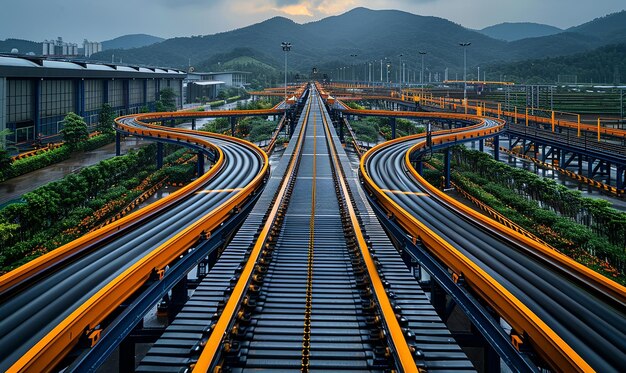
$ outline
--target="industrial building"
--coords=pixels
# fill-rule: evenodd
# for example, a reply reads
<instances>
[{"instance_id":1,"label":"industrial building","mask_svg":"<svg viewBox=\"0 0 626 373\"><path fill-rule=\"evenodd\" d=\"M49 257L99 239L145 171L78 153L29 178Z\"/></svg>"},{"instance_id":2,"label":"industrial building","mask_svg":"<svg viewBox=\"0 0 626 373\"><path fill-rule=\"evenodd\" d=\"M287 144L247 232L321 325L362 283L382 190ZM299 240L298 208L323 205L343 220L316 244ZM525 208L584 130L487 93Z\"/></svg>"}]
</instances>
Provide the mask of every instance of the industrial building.
<instances>
[{"instance_id":1,"label":"industrial building","mask_svg":"<svg viewBox=\"0 0 626 373\"><path fill-rule=\"evenodd\" d=\"M224 72L190 72L185 80L184 85L185 89L186 103L190 103L199 102L203 100L212 100L216 98L220 90L225 87L244 87L249 84L247 82L247 76L251 73L240 71L226 71Z\"/></svg>"},{"instance_id":2,"label":"industrial building","mask_svg":"<svg viewBox=\"0 0 626 373\"><path fill-rule=\"evenodd\" d=\"M0 131L8 127L13 133L8 139L18 143L32 141L39 135L48 136L57 134L62 127L62 122L67 112L74 112L85 118L88 125L96 125L101 107L107 102L118 115L138 113L143 107L153 111L162 89L170 87L177 96L177 106L182 107L182 87L186 72L178 70L110 64L99 64L83 62L51 60L42 57L7 55L0 54Z\"/></svg>"}]
</instances>

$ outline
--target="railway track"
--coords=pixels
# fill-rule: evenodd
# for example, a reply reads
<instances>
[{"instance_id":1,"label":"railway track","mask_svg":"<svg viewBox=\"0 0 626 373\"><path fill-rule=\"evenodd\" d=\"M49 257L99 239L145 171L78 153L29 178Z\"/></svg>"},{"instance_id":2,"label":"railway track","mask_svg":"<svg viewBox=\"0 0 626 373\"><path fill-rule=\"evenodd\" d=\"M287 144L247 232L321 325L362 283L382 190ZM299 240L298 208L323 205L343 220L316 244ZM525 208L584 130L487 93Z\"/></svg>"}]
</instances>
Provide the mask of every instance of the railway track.
<instances>
[{"instance_id":1,"label":"railway track","mask_svg":"<svg viewBox=\"0 0 626 373\"><path fill-rule=\"evenodd\" d=\"M504 229L499 228L456 204L421 179L409 161L411 152L420 152L426 140L423 136L413 136L386 143L372 149L364 157L361 164L361 172L368 188L385 209L409 234L422 240L440 260L447 264L456 275L460 276L513 326L513 333L528 336L527 340L555 369L611 372L622 370L626 351L626 320L624 288L556 252L545 249ZM442 132L433 136L433 142L448 141L456 134ZM457 131L469 133L467 129Z\"/></svg>"},{"instance_id":2,"label":"railway track","mask_svg":"<svg viewBox=\"0 0 626 373\"><path fill-rule=\"evenodd\" d=\"M119 120L119 127L138 136L180 142L217 155L214 166L208 173L186 188L163 202L139 211L115 223L56 250L1 278L0 309L0 371L51 371L79 341L88 337L97 338L97 326L129 296L138 289L157 271L163 271L167 265L191 248L203 232L208 233L217 227L226 219L256 190L262 187L268 165L266 153L251 144L229 137L191 131L159 128L142 122L130 115Z\"/></svg>"},{"instance_id":3,"label":"railway track","mask_svg":"<svg viewBox=\"0 0 626 373\"><path fill-rule=\"evenodd\" d=\"M306 110L296 130L300 137L293 139L271 181L265 191L273 196L269 210L251 214L236 237L214 269L201 284L179 316L154 345L137 369L142 373L160 368L169 371L189 369L200 372L220 368L235 372L266 370L384 371L394 369L410 372L430 366L438 369L473 370L472 366L431 307L425 295L402 261L373 216L359 217L348 184L357 187L355 176L350 181L344 174L346 155L337 151L339 145L328 122L327 115L316 90L312 90ZM198 304L205 304L209 307L199 314ZM361 226L364 221L368 222L366 234ZM240 253L247 241L247 255Z\"/></svg>"}]
</instances>

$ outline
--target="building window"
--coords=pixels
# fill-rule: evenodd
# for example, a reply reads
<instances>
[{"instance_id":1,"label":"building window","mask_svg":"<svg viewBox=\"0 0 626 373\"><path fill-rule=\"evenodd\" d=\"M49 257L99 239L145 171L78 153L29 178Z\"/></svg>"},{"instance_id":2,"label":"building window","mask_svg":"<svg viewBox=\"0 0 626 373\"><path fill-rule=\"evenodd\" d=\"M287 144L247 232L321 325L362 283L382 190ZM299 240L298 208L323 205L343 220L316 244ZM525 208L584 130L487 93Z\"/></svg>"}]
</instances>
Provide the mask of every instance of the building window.
<instances>
[{"instance_id":1,"label":"building window","mask_svg":"<svg viewBox=\"0 0 626 373\"><path fill-rule=\"evenodd\" d=\"M100 110L103 105L103 82L100 80L85 80L85 111L89 112L91 111Z\"/></svg>"},{"instance_id":2,"label":"building window","mask_svg":"<svg viewBox=\"0 0 626 373\"><path fill-rule=\"evenodd\" d=\"M131 80L129 81L130 87L130 105L138 105L143 103L143 81L141 80Z\"/></svg>"},{"instance_id":3,"label":"building window","mask_svg":"<svg viewBox=\"0 0 626 373\"><path fill-rule=\"evenodd\" d=\"M12 123L32 120L33 109L32 86L32 82L28 80L7 80L6 94L7 96L7 121Z\"/></svg>"},{"instance_id":4,"label":"building window","mask_svg":"<svg viewBox=\"0 0 626 373\"><path fill-rule=\"evenodd\" d=\"M41 118L59 116L63 116L74 110L74 85L72 80L43 80L41 87Z\"/></svg>"},{"instance_id":5,"label":"building window","mask_svg":"<svg viewBox=\"0 0 626 373\"><path fill-rule=\"evenodd\" d=\"M150 80L147 80L147 100L150 104L150 102L155 102L156 100L156 81L152 79L148 79Z\"/></svg>"},{"instance_id":6,"label":"building window","mask_svg":"<svg viewBox=\"0 0 626 373\"><path fill-rule=\"evenodd\" d=\"M113 108L120 108L124 107L124 85L122 80L113 80L108 83L109 88L108 97L109 101L109 105Z\"/></svg>"}]
</instances>

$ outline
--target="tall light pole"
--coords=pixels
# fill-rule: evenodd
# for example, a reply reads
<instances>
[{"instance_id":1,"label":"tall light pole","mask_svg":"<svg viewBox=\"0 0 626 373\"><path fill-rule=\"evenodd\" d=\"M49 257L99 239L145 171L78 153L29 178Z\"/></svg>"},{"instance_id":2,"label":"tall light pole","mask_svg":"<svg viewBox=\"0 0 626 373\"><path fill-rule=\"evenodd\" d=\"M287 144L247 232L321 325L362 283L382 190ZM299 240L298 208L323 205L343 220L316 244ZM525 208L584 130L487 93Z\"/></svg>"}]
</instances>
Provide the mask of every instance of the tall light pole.
<instances>
[{"instance_id":1,"label":"tall light pole","mask_svg":"<svg viewBox=\"0 0 626 373\"><path fill-rule=\"evenodd\" d=\"M400 93L402 90L402 84L403 78L402 73L403 75L402 66L402 60L403 54L400 54L399 56L400 60L399 69L399 78L398 76L400 83Z\"/></svg>"},{"instance_id":2,"label":"tall light pole","mask_svg":"<svg viewBox=\"0 0 626 373\"><path fill-rule=\"evenodd\" d=\"M281 45L283 52L284 50L285 60L285 84L284 88L285 104L285 108L287 104L287 52L289 52L291 48L292 44L289 42L282 42Z\"/></svg>"},{"instance_id":3,"label":"tall light pole","mask_svg":"<svg viewBox=\"0 0 626 373\"><path fill-rule=\"evenodd\" d=\"M459 43L459 45L463 47L464 55L464 71L463 75L464 85L464 98L465 104L467 101L467 88L466 69L466 51L467 47L471 45L471 42L465 42L463 43Z\"/></svg>"},{"instance_id":4,"label":"tall light pole","mask_svg":"<svg viewBox=\"0 0 626 373\"><path fill-rule=\"evenodd\" d=\"M424 82L424 56L428 53L424 51L418 51L419 55L421 55L421 69L420 82L423 86Z\"/></svg>"},{"instance_id":5,"label":"tall light pole","mask_svg":"<svg viewBox=\"0 0 626 373\"><path fill-rule=\"evenodd\" d=\"M355 64L354 66L355 59L357 56L357 54L352 54L350 55L352 58L352 68L351 66L352 72L352 79L353 85L355 82Z\"/></svg>"}]
</instances>

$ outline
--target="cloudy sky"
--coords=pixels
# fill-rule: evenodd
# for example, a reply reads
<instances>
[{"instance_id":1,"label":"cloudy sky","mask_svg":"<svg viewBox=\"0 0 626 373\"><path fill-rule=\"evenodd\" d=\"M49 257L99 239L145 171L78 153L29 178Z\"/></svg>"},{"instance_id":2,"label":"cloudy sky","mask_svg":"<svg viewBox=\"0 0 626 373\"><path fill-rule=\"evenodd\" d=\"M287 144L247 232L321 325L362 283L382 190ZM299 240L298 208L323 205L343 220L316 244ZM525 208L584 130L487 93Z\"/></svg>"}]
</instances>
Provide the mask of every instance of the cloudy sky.
<instances>
[{"instance_id":1,"label":"cloudy sky","mask_svg":"<svg viewBox=\"0 0 626 373\"><path fill-rule=\"evenodd\" d=\"M622 0L597 0L593 1L569 0L339 0L97 0L3 0L0 13L0 39L11 37L40 41L61 36L68 41L81 42L84 38L100 41L131 33L146 33L167 38L177 36L204 35L235 29L279 15L288 17L302 24L331 15L336 15L358 6L363 6L374 9L398 9L421 15L430 15L442 17L470 28L482 28L496 23L525 21L544 23L564 28L580 24L600 16L625 9L626 3Z\"/></svg>"}]
</instances>

